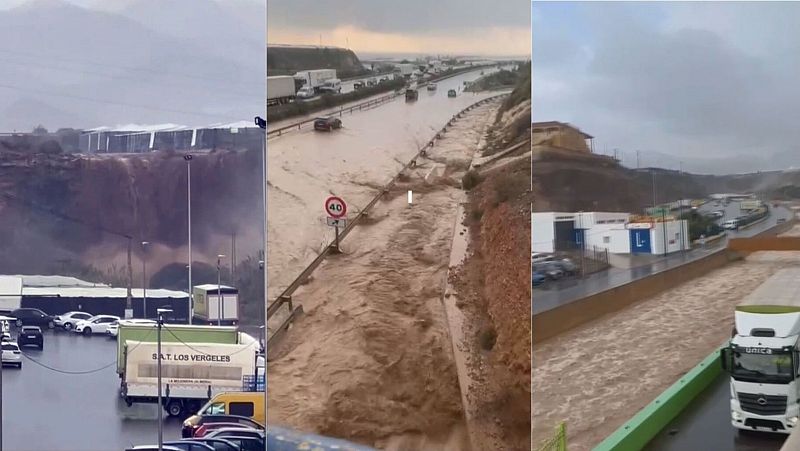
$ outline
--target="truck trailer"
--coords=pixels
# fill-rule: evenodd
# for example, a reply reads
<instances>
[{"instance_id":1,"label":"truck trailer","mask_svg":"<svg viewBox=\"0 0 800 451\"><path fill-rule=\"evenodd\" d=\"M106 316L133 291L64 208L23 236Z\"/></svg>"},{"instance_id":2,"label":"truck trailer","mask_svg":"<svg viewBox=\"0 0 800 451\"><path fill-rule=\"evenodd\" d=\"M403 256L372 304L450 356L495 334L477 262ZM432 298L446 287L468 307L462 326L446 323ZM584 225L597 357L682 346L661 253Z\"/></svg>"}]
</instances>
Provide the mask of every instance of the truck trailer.
<instances>
[{"instance_id":1,"label":"truck trailer","mask_svg":"<svg viewBox=\"0 0 800 451\"><path fill-rule=\"evenodd\" d=\"M293 101L295 97L295 84L294 77L290 76L272 76L267 78L267 105L270 106L289 103Z\"/></svg>"},{"instance_id":2,"label":"truck trailer","mask_svg":"<svg viewBox=\"0 0 800 451\"><path fill-rule=\"evenodd\" d=\"M162 406L170 416L180 416L187 412L196 412L205 403L220 392L255 391L254 380L263 379L264 375L263 359L259 359L259 344L255 341L249 344L183 343L161 343L160 364ZM126 340L123 346L124 368L120 390L120 395L129 407L136 403L158 403L159 380L158 364L159 356L157 343L131 340Z\"/></svg>"},{"instance_id":3,"label":"truck trailer","mask_svg":"<svg viewBox=\"0 0 800 451\"><path fill-rule=\"evenodd\" d=\"M800 269L790 269L779 271L748 295L735 309L735 325L731 339L721 352L722 368L730 374L731 397L730 401L731 423L735 428L789 434L796 427L800 418L800 382L798 378L800 353Z\"/></svg>"},{"instance_id":4,"label":"truck trailer","mask_svg":"<svg viewBox=\"0 0 800 451\"><path fill-rule=\"evenodd\" d=\"M199 324L216 325L236 325L238 322L238 290L233 287L223 285L209 284L195 286L193 289L194 309L194 321Z\"/></svg>"},{"instance_id":5,"label":"truck trailer","mask_svg":"<svg viewBox=\"0 0 800 451\"><path fill-rule=\"evenodd\" d=\"M304 86L312 88L315 92L319 92L319 89L329 80L336 79L336 69L318 69L316 70L306 70L295 73L293 77L298 85L302 88Z\"/></svg>"}]
</instances>

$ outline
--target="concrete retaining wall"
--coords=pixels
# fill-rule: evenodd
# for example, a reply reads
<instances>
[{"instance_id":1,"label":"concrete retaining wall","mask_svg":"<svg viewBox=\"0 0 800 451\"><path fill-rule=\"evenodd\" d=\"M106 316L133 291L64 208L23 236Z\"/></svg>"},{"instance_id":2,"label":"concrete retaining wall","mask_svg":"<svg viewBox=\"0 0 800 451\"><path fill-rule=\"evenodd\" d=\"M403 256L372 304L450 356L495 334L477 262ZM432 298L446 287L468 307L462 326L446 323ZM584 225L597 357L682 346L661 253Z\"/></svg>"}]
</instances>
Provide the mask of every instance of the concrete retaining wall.
<instances>
[{"instance_id":1,"label":"concrete retaining wall","mask_svg":"<svg viewBox=\"0 0 800 451\"><path fill-rule=\"evenodd\" d=\"M636 280L627 284L598 293L579 300L533 316L532 321L533 342L538 343L558 335L566 331L594 320L603 315L617 311L641 300L646 299L691 279L702 276L725 265L738 257L722 250L715 253L689 263L657 273L649 277Z\"/></svg>"},{"instance_id":2,"label":"concrete retaining wall","mask_svg":"<svg viewBox=\"0 0 800 451\"><path fill-rule=\"evenodd\" d=\"M597 446L592 451L629 451L642 449L687 406L690 402L710 385L721 372L721 366L719 360L719 349L715 349L711 354L670 387Z\"/></svg>"}]
</instances>

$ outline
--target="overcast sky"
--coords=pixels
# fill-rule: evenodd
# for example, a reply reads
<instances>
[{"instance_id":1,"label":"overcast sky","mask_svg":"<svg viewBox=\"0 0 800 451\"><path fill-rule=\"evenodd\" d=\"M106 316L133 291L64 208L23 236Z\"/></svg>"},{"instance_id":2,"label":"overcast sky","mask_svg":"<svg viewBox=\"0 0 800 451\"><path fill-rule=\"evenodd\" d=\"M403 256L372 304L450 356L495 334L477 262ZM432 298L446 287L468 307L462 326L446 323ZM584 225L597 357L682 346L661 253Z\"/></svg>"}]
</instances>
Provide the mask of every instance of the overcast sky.
<instances>
[{"instance_id":1,"label":"overcast sky","mask_svg":"<svg viewBox=\"0 0 800 451\"><path fill-rule=\"evenodd\" d=\"M701 3L593 3L537 2L532 6L533 88L533 121L556 120L571 122L595 137L596 150L617 148L629 166L636 166L636 149L641 151L641 164L675 168L683 161L683 168L699 172L740 172L800 166L800 131L796 112L800 103L800 26L800 3L705 2Z\"/></svg>"},{"instance_id":2,"label":"overcast sky","mask_svg":"<svg viewBox=\"0 0 800 451\"><path fill-rule=\"evenodd\" d=\"M344 2L321 2L317 0L270 0L268 7L268 43L319 45L321 39L324 45L348 46L357 52L426 53L445 53L524 56L530 54L530 0L507 0L488 2L466 2L462 0L407 0L401 3L369 0L351 0Z\"/></svg>"}]
</instances>

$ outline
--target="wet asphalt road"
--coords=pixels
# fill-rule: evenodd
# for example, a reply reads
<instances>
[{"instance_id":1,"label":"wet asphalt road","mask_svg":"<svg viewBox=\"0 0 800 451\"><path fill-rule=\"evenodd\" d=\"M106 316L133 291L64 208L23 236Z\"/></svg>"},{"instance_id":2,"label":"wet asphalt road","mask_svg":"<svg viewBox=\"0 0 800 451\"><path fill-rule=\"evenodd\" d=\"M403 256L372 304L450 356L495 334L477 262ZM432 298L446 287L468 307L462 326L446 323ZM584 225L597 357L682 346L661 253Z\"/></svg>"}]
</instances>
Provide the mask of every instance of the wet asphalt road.
<instances>
[{"instance_id":1,"label":"wet asphalt road","mask_svg":"<svg viewBox=\"0 0 800 451\"><path fill-rule=\"evenodd\" d=\"M5 451L107 451L122 450L133 445L157 444L157 411L154 405L138 405L128 408L118 395L119 379L116 373L116 341L103 336L84 337L73 333L46 331L44 351L26 347L22 370L9 367L3 368L2 392L3 400L3 443ZM164 440L180 439L180 421L169 418L164 423ZM103 369L89 374L63 374L43 366L73 372ZM32 359L42 363L37 365Z\"/></svg>"},{"instance_id":2,"label":"wet asphalt road","mask_svg":"<svg viewBox=\"0 0 800 451\"><path fill-rule=\"evenodd\" d=\"M735 451L776 451L780 449L787 436L753 431L739 431L730 424L729 395L730 397L729 377L723 373L675 419L651 441L645 449L653 451L692 451L696 450Z\"/></svg>"}]
</instances>

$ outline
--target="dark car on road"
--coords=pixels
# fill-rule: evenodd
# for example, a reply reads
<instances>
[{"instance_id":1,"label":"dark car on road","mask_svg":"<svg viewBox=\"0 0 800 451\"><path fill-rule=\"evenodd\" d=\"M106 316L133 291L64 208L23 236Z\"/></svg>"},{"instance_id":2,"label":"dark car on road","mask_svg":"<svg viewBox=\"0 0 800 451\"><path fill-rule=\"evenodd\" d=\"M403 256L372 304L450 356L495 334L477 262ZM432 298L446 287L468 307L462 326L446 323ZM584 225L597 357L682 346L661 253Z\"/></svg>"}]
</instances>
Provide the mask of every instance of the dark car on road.
<instances>
[{"instance_id":1,"label":"dark car on road","mask_svg":"<svg viewBox=\"0 0 800 451\"><path fill-rule=\"evenodd\" d=\"M31 346L35 346L42 350L44 341L42 332L40 326L23 326L18 333L17 342L20 347Z\"/></svg>"},{"instance_id":2,"label":"dark car on road","mask_svg":"<svg viewBox=\"0 0 800 451\"><path fill-rule=\"evenodd\" d=\"M42 327L46 327L50 329L54 329L54 317L51 316L36 308L20 308L11 312L9 316L15 318L17 327L20 327L24 325L33 325Z\"/></svg>"},{"instance_id":3,"label":"dark car on road","mask_svg":"<svg viewBox=\"0 0 800 451\"><path fill-rule=\"evenodd\" d=\"M532 284L535 288L535 286L539 286L546 282L547 278L542 272L537 271L533 271L532 274Z\"/></svg>"},{"instance_id":4,"label":"dark car on road","mask_svg":"<svg viewBox=\"0 0 800 451\"><path fill-rule=\"evenodd\" d=\"M331 131L342 127L342 122L338 118L328 117L321 117L315 119L314 124L314 129L318 131Z\"/></svg>"}]
</instances>

